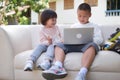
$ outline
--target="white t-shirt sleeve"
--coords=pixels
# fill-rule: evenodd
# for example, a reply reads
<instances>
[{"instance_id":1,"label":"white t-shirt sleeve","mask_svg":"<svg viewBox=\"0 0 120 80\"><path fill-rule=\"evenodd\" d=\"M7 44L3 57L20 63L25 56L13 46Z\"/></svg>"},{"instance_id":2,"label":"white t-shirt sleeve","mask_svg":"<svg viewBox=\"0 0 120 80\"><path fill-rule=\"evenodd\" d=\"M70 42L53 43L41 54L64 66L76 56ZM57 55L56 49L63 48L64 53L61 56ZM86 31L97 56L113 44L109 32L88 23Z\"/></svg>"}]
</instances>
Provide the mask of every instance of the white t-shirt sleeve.
<instances>
[{"instance_id":1,"label":"white t-shirt sleeve","mask_svg":"<svg viewBox=\"0 0 120 80\"><path fill-rule=\"evenodd\" d=\"M100 26L96 26L94 29L94 35L93 39L96 44L99 45L103 43L103 38L101 30L99 27Z\"/></svg>"}]
</instances>

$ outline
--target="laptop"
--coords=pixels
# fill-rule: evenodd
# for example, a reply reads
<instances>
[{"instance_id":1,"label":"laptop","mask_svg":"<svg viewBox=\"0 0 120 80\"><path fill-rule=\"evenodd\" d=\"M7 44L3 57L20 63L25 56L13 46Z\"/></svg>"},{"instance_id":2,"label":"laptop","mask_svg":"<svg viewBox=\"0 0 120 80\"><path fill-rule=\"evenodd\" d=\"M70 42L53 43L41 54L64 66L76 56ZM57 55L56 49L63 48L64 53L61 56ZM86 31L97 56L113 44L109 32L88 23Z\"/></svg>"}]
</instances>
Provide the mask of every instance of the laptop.
<instances>
[{"instance_id":1,"label":"laptop","mask_svg":"<svg viewBox=\"0 0 120 80\"><path fill-rule=\"evenodd\" d=\"M81 28L64 28L64 44L74 44L76 45L79 44L77 45L81 44L85 44L93 41L93 37L94 29L93 27L83 27Z\"/></svg>"}]
</instances>

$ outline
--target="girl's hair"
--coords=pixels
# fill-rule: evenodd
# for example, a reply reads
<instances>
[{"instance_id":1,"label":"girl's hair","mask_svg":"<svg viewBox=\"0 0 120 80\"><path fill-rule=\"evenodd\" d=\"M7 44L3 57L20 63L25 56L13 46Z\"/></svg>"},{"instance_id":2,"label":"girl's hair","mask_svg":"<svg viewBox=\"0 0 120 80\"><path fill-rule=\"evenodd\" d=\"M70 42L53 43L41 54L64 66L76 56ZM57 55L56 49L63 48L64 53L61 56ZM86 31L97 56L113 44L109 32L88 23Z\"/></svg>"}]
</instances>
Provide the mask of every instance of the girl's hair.
<instances>
[{"instance_id":1,"label":"girl's hair","mask_svg":"<svg viewBox=\"0 0 120 80\"><path fill-rule=\"evenodd\" d=\"M78 10L82 10L87 11L91 13L91 9L90 5L86 3L83 3L78 6Z\"/></svg>"},{"instance_id":2,"label":"girl's hair","mask_svg":"<svg viewBox=\"0 0 120 80\"><path fill-rule=\"evenodd\" d=\"M41 15L41 23L42 25L46 25L46 22L51 18L57 18L57 15L55 11L48 9L47 9L43 11Z\"/></svg>"}]
</instances>

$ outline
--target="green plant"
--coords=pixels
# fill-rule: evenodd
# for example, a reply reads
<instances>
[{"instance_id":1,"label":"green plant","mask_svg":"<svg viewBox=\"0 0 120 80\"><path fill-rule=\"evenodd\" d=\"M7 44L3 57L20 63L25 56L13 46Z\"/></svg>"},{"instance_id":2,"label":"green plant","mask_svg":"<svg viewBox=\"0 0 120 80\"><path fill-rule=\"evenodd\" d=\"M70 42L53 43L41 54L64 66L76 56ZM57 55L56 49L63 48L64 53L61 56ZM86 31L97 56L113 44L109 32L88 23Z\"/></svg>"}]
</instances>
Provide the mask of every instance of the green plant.
<instances>
[{"instance_id":1,"label":"green plant","mask_svg":"<svg viewBox=\"0 0 120 80\"><path fill-rule=\"evenodd\" d=\"M19 22L20 26L22 24L27 25L25 24L30 24L30 20L25 16L23 16L19 18L20 24Z\"/></svg>"},{"instance_id":2,"label":"green plant","mask_svg":"<svg viewBox=\"0 0 120 80\"><path fill-rule=\"evenodd\" d=\"M5 23L3 24L8 24L8 19L13 18L15 18L19 24L30 24L30 16L31 10L35 11L35 12L39 13L44 9L48 7L48 0L0 0L0 16L1 14L0 19L0 24ZM9 13L11 12L13 14L8 15L5 14ZM27 8L23 8L26 6L29 6ZM12 12L13 10L13 13Z\"/></svg>"}]
</instances>

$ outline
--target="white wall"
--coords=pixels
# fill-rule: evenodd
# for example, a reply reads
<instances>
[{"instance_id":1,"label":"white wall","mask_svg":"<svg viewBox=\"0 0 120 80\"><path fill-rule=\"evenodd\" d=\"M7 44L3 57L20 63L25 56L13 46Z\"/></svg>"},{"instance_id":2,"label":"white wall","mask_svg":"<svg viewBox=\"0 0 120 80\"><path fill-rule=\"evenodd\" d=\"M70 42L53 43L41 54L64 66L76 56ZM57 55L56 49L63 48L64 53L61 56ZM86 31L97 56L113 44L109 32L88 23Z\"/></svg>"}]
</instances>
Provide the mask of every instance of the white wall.
<instances>
[{"instance_id":1,"label":"white wall","mask_svg":"<svg viewBox=\"0 0 120 80\"><path fill-rule=\"evenodd\" d=\"M62 0L57 0L56 5L56 11L58 15L58 20L57 18L58 22L58 23L63 24L70 24L75 22L76 20L76 11L74 9L64 10L64 1Z\"/></svg>"},{"instance_id":2,"label":"white wall","mask_svg":"<svg viewBox=\"0 0 120 80\"><path fill-rule=\"evenodd\" d=\"M98 24L103 24L101 25L106 24L111 24L109 25L114 24L120 24L119 20L120 22L120 16L110 16L112 17L106 16L108 17L104 16L107 14L105 14L106 8L106 0L98 0L98 6L92 7L92 18L91 16L90 21ZM56 4L56 11L58 15L58 23L61 24L72 24L76 22L77 22L77 14L76 16L77 7L78 7L80 3L84 2L84 0L74 0L74 9L66 10L64 10L64 1L62 0L55 0L57 1Z\"/></svg>"},{"instance_id":3,"label":"white wall","mask_svg":"<svg viewBox=\"0 0 120 80\"><path fill-rule=\"evenodd\" d=\"M76 22L77 22L77 15L76 11L77 13L77 8L79 5L80 4L84 2L84 0L74 0L74 9L64 10L64 0L56 0L56 11L58 15L58 19L56 20L58 20L58 24L72 24ZM98 6L92 7L92 15L90 19L90 21L98 24L103 24L101 25L105 24L109 24L112 25L110 24L115 25L113 24L119 25L120 23L120 16L114 16L108 17L110 16L105 16L106 14L105 15L106 7L106 0L98 0ZM37 14L32 11L31 22L31 23L33 22L37 22L38 24L38 14Z\"/></svg>"},{"instance_id":4,"label":"white wall","mask_svg":"<svg viewBox=\"0 0 120 80\"><path fill-rule=\"evenodd\" d=\"M106 5L106 0L98 0L98 6L96 7L92 7L92 14L91 21L99 24L110 24L110 25L114 24L112 25L116 24L120 24L120 21L119 23L120 19L120 16L110 16L112 17L108 16L104 16L107 14L105 14L107 3Z\"/></svg>"}]
</instances>

